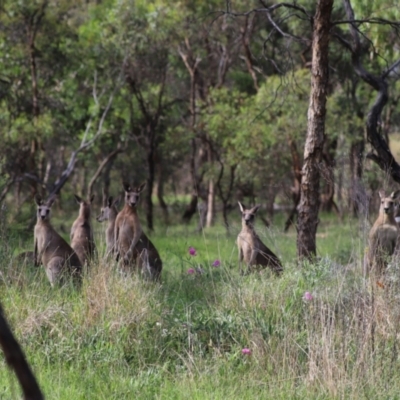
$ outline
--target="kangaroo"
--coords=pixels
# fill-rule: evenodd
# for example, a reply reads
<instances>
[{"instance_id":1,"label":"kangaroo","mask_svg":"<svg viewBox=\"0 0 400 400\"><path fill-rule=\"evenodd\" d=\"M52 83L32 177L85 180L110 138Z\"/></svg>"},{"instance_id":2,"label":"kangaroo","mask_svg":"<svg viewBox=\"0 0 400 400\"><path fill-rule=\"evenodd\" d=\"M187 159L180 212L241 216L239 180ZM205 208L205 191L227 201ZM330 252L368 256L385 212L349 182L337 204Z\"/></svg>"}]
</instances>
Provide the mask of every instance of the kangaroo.
<instances>
[{"instance_id":1,"label":"kangaroo","mask_svg":"<svg viewBox=\"0 0 400 400\"><path fill-rule=\"evenodd\" d=\"M98 222L109 221L106 230L106 255L107 257L111 255L115 252L115 245L114 247L115 240L115 234L114 234L116 218L118 214L117 206L119 202L119 197L114 202L111 195L107 200L103 197L103 206L101 209L100 213L96 218Z\"/></svg>"},{"instance_id":2,"label":"kangaroo","mask_svg":"<svg viewBox=\"0 0 400 400\"><path fill-rule=\"evenodd\" d=\"M77 195L73 195L80 207L79 210L79 215L72 225L70 234L71 246L78 256L82 265L87 264L90 259L94 256L96 250L93 235L93 231L91 223L91 205L95 196L93 194L89 201L85 201Z\"/></svg>"},{"instance_id":3,"label":"kangaroo","mask_svg":"<svg viewBox=\"0 0 400 400\"><path fill-rule=\"evenodd\" d=\"M249 273L255 266L268 267L278 274L282 272L283 268L281 263L277 256L264 244L254 230L254 224L255 216L260 206L259 204L250 209L246 209L240 202L238 202L242 217L242 229L237 238L237 242L239 253L239 258L240 268L243 261L247 264Z\"/></svg>"},{"instance_id":4,"label":"kangaroo","mask_svg":"<svg viewBox=\"0 0 400 400\"><path fill-rule=\"evenodd\" d=\"M143 231L141 226L136 207L140 198L140 194L143 190L146 184L144 183L137 188L133 188L128 184L124 183L125 195L125 203L124 207L117 216L115 224L115 244L117 257L124 266L134 266L146 276L158 281L162 268L162 262L158 252L153 244Z\"/></svg>"},{"instance_id":5,"label":"kangaroo","mask_svg":"<svg viewBox=\"0 0 400 400\"><path fill-rule=\"evenodd\" d=\"M396 202L399 200L400 194L400 190L391 193L387 198L384 191L380 191L379 194L381 202L378 216L369 233L369 242L367 260L367 273L374 273L378 277L383 275L387 266L388 259L394 253L398 239L399 228L395 219L395 215L397 206Z\"/></svg>"},{"instance_id":6,"label":"kangaroo","mask_svg":"<svg viewBox=\"0 0 400 400\"><path fill-rule=\"evenodd\" d=\"M50 210L55 200L55 196L44 202L40 196L36 196L35 201L37 205L37 222L34 229L34 257L36 266L43 264L48 278L52 286L61 281L63 273L69 273L75 278L80 278L82 265L77 255L67 242L55 231L50 222Z\"/></svg>"}]
</instances>

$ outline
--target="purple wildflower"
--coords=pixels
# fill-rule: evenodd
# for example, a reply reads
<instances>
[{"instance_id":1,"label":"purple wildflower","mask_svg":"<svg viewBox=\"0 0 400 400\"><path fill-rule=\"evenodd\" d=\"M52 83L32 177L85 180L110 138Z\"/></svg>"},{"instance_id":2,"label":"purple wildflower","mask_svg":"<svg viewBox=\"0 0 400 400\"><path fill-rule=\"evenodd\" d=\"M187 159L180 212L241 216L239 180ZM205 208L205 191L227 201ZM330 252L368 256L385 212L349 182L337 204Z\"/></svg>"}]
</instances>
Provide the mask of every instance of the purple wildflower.
<instances>
[{"instance_id":1,"label":"purple wildflower","mask_svg":"<svg viewBox=\"0 0 400 400\"><path fill-rule=\"evenodd\" d=\"M304 295L303 298L306 301L312 301L313 299L313 297L311 293L307 291Z\"/></svg>"},{"instance_id":2,"label":"purple wildflower","mask_svg":"<svg viewBox=\"0 0 400 400\"><path fill-rule=\"evenodd\" d=\"M191 256L195 256L196 254L196 249L194 247L190 246L188 251Z\"/></svg>"},{"instance_id":3,"label":"purple wildflower","mask_svg":"<svg viewBox=\"0 0 400 400\"><path fill-rule=\"evenodd\" d=\"M221 263L220 264L220 260L216 259L212 264L213 267L219 267Z\"/></svg>"}]
</instances>

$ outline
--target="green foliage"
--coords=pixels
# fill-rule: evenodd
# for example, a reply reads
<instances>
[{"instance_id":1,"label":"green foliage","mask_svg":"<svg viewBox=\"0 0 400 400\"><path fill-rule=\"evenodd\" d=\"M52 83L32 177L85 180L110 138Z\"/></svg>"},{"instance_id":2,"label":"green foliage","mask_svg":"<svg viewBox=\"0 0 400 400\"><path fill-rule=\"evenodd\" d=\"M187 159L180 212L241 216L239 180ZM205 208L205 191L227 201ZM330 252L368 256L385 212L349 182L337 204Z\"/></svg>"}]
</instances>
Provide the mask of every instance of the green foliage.
<instances>
[{"instance_id":1,"label":"green foliage","mask_svg":"<svg viewBox=\"0 0 400 400\"><path fill-rule=\"evenodd\" d=\"M182 193L189 191L187 180L176 186L183 170L187 170L192 138L196 138L198 159L209 143L215 153L210 161L198 161L199 170L216 179L222 174L221 182L226 191L230 183L230 171L235 168L235 185L251 185L259 195L271 197L278 178L280 190L289 194L292 183L292 161L287 141L294 140L301 155L306 129L310 79L307 64L311 55L301 42L284 37L269 24L264 13L254 13L247 16L224 15L222 11L231 11L239 14L260 7L260 3L238 0L227 4L220 1L183 1L175 2L134 0L90 2L57 0L52 2L38 1L15 2L8 0L2 2L0 40L0 122L3 128L0 134L4 149L0 162L4 184L13 179L19 181L17 205L44 184L48 187L61 175L69 156L80 145L90 120L91 126L86 137L92 139L111 92L115 95L98 140L79 157L74 178L82 192L102 160L119 145L125 151L116 160L113 168L100 177L104 182L120 180L121 176L144 180L149 174L148 156L153 148L158 171L163 171L167 185ZM344 138L347 147L340 150L343 158L356 133L359 138L365 114L374 100L373 93L355 80L349 55L333 37L330 45L331 81L326 130L330 138ZM364 61L367 67L376 70L397 57L396 37L385 26L370 23L359 27L375 47ZM296 12L292 13L283 7L273 12L282 29L308 41L311 37L310 25ZM358 18L383 18L396 20L398 11L393 2L376 4L355 0L352 3ZM196 99L196 125L191 127L190 100L190 73L182 59L184 54L192 67L197 62ZM32 57L35 61L39 107L34 111ZM305 0L296 3L313 16L316 2ZM396 129L398 125L395 100L387 117ZM339 3L335 8L335 19L343 19L344 8ZM347 27L340 25L342 35L348 35ZM253 66L254 77L249 72L249 61ZM13 194L5 200L14 203ZM244 46L248 37L248 50Z\"/></svg>"},{"instance_id":2,"label":"green foliage","mask_svg":"<svg viewBox=\"0 0 400 400\"><path fill-rule=\"evenodd\" d=\"M377 62L382 66L386 65L388 59L397 59L399 56L399 50L392 46L393 40L396 40L396 34L388 24L377 23L376 20L399 21L400 19L400 11L397 2L394 0L377 1L373 3L369 2L366 0L354 0L352 3L356 18L371 19L376 21L364 24L362 29L365 36L371 38L373 46L370 53L371 58L377 58Z\"/></svg>"}]
</instances>

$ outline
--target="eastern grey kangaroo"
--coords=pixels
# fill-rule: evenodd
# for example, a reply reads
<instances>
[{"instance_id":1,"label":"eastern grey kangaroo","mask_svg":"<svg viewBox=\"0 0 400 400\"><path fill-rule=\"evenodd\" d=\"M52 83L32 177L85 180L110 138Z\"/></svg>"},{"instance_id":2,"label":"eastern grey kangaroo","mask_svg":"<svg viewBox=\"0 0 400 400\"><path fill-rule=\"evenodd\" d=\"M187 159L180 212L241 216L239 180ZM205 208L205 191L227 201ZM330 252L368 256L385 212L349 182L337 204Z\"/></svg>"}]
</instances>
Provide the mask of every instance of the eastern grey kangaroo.
<instances>
[{"instance_id":1,"label":"eastern grey kangaroo","mask_svg":"<svg viewBox=\"0 0 400 400\"><path fill-rule=\"evenodd\" d=\"M71 247L55 230L50 223L50 210L55 200L55 196L44 202L40 196L36 196L35 199L37 206L37 222L34 229L34 256L36 265L43 264L48 278L53 287L65 274L71 275L76 279L80 279L82 266L78 257Z\"/></svg>"},{"instance_id":2,"label":"eastern grey kangaroo","mask_svg":"<svg viewBox=\"0 0 400 400\"><path fill-rule=\"evenodd\" d=\"M255 216L260 206L259 204L247 210L240 202L238 202L242 217L242 229L237 238L237 242L239 253L239 258L240 268L243 260L247 266L249 272L257 268L257 266L262 268L267 267L271 268L274 272L278 274L282 272L283 268L281 263L277 256L264 244L254 230L254 224Z\"/></svg>"},{"instance_id":3,"label":"eastern grey kangaroo","mask_svg":"<svg viewBox=\"0 0 400 400\"><path fill-rule=\"evenodd\" d=\"M139 201L140 195L146 184L144 183L138 187L133 188L128 184L124 182L125 196L125 204L123 209L118 213L115 224L115 245L118 259L123 266L129 266L138 268L146 276L150 277L151 279L158 280L160 276L162 268L162 262L158 252L154 245L143 232L137 212L137 205Z\"/></svg>"},{"instance_id":4,"label":"eastern grey kangaroo","mask_svg":"<svg viewBox=\"0 0 400 400\"><path fill-rule=\"evenodd\" d=\"M115 253L115 225L116 219L118 212L117 206L119 202L119 197L114 201L112 196L109 196L107 200L103 196L103 206L101 209L100 213L96 218L98 222L108 221L106 232L106 256L109 257Z\"/></svg>"},{"instance_id":5,"label":"eastern grey kangaroo","mask_svg":"<svg viewBox=\"0 0 400 400\"><path fill-rule=\"evenodd\" d=\"M384 191L380 191L379 194L381 200L379 214L369 233L369 241L367 261L367 273L374 273L378 278L383 275L388 264L388 260L394 253L398 239L399 228L398 227L395 218L396 206L400 196L400 190L391 193L387 198Z\"/></svg>"},{"instance_id":6,"label":"eastern grey kangaroo","mask_svg":"<svg viewBox=\"0 0 400 400\"><path fill-rule=\"evenodd\" d=\"M82 265L87 264L88 261L93 258L96 250L93 235L93 231L91 221L91 205L95 196L93 194L87 202L78 196L74 195L76 200L79 205L79 215L72 225L70 234L71 246L78 256Z\"/></svg>"}]
</instances>

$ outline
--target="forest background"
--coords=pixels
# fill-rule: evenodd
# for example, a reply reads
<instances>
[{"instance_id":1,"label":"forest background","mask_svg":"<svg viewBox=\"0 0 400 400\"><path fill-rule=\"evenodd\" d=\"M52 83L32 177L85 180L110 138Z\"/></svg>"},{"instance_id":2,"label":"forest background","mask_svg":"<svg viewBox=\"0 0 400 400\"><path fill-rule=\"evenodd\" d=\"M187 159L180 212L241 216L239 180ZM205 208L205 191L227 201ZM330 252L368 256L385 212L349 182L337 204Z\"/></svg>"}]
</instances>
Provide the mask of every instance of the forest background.
<instances>
[{"instance_id":1,"label":"forest background","mask_svg":"<svg viewBox=\"0 0 400 400\"><path fill-rule=\"evenodd\" d=\"M271 219L275 208L295 209L298 202L309 104L312 29L305 17L314 15L314 1L297 3L307 14L291 8L278 8L271 13L253 11L249 3L237 1L227 8L224 2L117 2L109 1L91 2L25 1L17 3L3 1L1 12L1 61L3 65L0 80L2 141L0 202L8 207L13 219L24 226L33 214L32 196L59 191L62 200L71 198L73 189L81 195L94 192L99 205L104 191L115 196L121 192L121 180L147 181L147 193L143 202L147 229L154 229L154 207L161 211L165 223L188 221L197 211L198 203L206 208L204 225L211 226L217 212L221 211L228 228L228 211L237 208L236 201L260 202ZM351 37L347 26L340 21L346 20L344 3L335 2L331 19L339 22L332 30L329 52L329 77L325 137L320 165L322 209L340 214L364 212L380 187L384 186L385 176L365 156L368 151L365 129L367 115L376 97L376 90L357 76L351 54L340 42ZM374 5L361 1L353 1L352 6L367 22L362 25L362 58L366 69L377 75L398 59L398 25L383 23L398 20L398 7L387 1ZM379 121L379 134L395 145L399 118L397 80L391 79L389 101ZM255 1L254 10L264 7Z\"/></svg>"},{"instance_id":2,"label":"forest background","mask_svg":"<svg viewBox=\"0 0 400 400\"><path fill-rule=\"evenodd\" d=\"M399 326L396 312L397 296L381 304L380 315L371 304L368 289L359 278L370 211L377 211L378 189L391 190L398 177L397 162L381 154L400 156L400 122L398 69L400 8L395 1L351 0L357 24L349 24L349 1L334 1L331 18L324 141L320 151L317 194L320 204L320 258L300 271L295 261L296 216L301 197L301 184L311 87L312 45L316 1L304 0L281 6L274 2L218 1L1 1L0 6L0 136L0 196L4 263L3 267L4 307L19 306L11 315L48 391L52 389L51 375L54 367L60 378L58 397L87 398L92 384L97 399L144 391L143 398L156 397L160 391L182 397L190 381L192 396L247 396L272 396L313 393L324 396L367 393L374 396L396 378L397 355L396 344ZM163 288L149 288L134 280L128 282L99 267L81 294L72 292L53 294L37 271L14 272L12 258L19 249L30 249L35 218L34 194L60 194L54 213L57 228L66 235L76 212L72 193L86 196L95 193L95 209L100 207L103 195L120 195L123 181L148 182L140 211L145 231L151 234L170 268ZM288 271L280 281L237 276L231 247L238 229L237 200L249 205L261 202L260 225L264 224L272 249L276 244ZM201 266L212 264L213 255L222 260L224 269L200 278L185 275L185 265L195 262L175 249L193 245L194 230L203 233ZM313 287L318 303L306 307L301 293ZM76 366L92 375L84 390L80 385ZM240 348L253 343L253 358L240 358ZM388 95L377 116L373 110L382 94ZM252 382L247 386L236 385L236 379L243 374ZM107 281L106 289L100 296L98 283ZM214 239L219 243L218 251L209 248ZM63 375L71 384L69 390L61 381ZM325 324L340 315L339 324ZM120 379L121 387L109 380L108 369L116 383ZM371 132L370 115L377 117ZM272 387L265 387L263 372ZM39 356L47 348L45 362ZM77 340L83 348L73 349ZM2 383L11 378L2 374ZM210 373L224 382L214 381Z\"/></svg>"}]
</instances>

